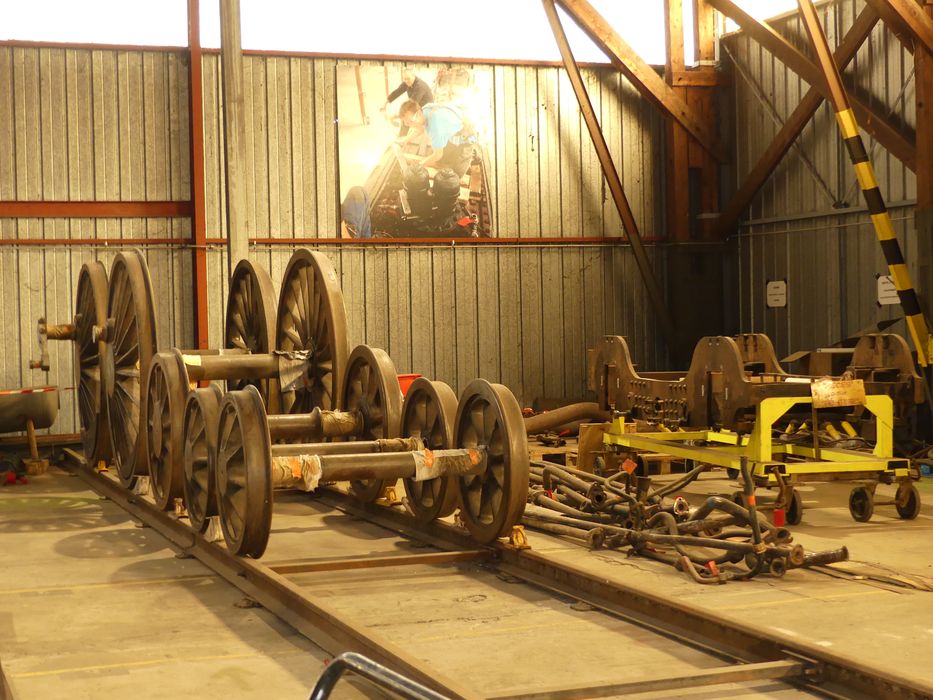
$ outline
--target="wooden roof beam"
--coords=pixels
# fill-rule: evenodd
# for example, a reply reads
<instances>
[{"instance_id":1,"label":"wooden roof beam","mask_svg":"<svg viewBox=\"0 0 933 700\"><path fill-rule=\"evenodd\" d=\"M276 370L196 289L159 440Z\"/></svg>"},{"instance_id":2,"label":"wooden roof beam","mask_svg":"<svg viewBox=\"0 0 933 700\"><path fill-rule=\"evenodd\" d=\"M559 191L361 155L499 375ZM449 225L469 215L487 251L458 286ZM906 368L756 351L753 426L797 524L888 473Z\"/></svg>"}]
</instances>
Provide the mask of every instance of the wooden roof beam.
<instances>
[{"instance_id":1,"label":"wooden roof beam","mask_svg":"<svg viewBox=\"0 0 933 700\"><path fill-rule=\"evenodd\" d=\"M824 97L829 97L829 91L824 77L819 67L770 26L757 20L740 8L731 0L706 0L712 6L741 26L749 35L813 87L818 89ZM860 125L887 150L900 160L912 171L916 171L916 153L913 137L908 138L885 120L882 116L854 97L850 97L853 110Z\"/></svg>"},{"instance_id":2,"label":"wooden roof beam","mask_svg":"<svg viewBox=\"0 0 933 700\"><path fill-rule=\"evenodd\" d=\"M555 0L580 27L606 54L643 96L653 102L664 112L676 121L705 149L721 162L726 162L728 157L712 125L707 124L664 80L661 76L634 51L612 28L606 20L585 0Z\"/></svg>"},{"instance_id":3,"label":"wooden roof beam","mask_svg":"<svg viewBox=\"0 0 933 700\"><path fill-rule=\"evenodd\" d=\"M893 31L899 34L905 27L910 35L923 44L928 52L933 52L933 21L916 0L868 0L868 3L878 11L884 21L890 25Z\"/></svg>"},{"instance_id":4,"label":"wooden roof beam","mask_svg":"<svg viewBox=\"0 0 933 700\"><path fill-rule=\"evenodd\" d=\"M723 237L729 234L754 197L789 150L806 125L811 119L823 101L820 91L812 86L788 118L782 128L765 150L742 184L722 211L718 224L719 234ZM858 16L839 44L834 54L834 58L842 70L850 63L866 40L879 20L879 15L868 5Z\"/></svg>"}]
</instances>

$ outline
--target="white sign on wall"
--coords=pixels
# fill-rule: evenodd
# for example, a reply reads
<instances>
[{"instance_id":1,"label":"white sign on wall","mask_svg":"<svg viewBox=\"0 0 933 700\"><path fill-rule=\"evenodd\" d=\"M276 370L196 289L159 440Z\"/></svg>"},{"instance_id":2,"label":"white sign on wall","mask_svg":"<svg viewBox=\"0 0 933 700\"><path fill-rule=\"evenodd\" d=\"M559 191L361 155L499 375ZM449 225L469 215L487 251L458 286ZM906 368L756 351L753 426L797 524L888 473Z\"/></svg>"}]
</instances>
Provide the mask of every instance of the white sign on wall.
<instances>
[{"instance_id":1,"label":"white sign on wall","mask_svg":"<svg viewBox=\"0 0 933 700\"><path fill-rule=\"evenodd\" d=\"M884 305L892 305L901 303L893 279L890 275L877 275L877 302L879 306Z\"/></svg>"},{"instance_id":2,"label":"white sign on wall","mask_svg":"<svg viewBox=\"0 0 933 700\"><path fill-rule=\"evenodd\" d=\"M766 304L768 308L785 308L787 305L787 287L786 280L776 280L768 281L766 285Z\"/></svg>"}]
</instances>

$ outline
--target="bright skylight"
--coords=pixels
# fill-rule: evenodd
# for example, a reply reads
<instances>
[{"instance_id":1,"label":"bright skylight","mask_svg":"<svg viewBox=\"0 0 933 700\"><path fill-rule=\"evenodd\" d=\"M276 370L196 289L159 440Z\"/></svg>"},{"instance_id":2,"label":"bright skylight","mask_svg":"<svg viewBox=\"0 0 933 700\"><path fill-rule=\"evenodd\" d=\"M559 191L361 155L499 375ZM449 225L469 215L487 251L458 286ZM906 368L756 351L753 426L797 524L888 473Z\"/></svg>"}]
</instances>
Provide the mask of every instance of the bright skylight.
<instances>
[{"instance_id":1,"label":"bright skylight","mask_svg":"<svg viewBox=\"0 0 933 700\"><path fill-rule=\"evenodd\" d=\"M561 59L539 0L472 0L462 6L430 0L409 0L399 3L386 0L350 0L341 4L328 0L241 0L243 49L309 52L556 61ZM0 38L75 43L183 46L187 44L186 0L0 0ZM663 0L589 0L643 59L652 64L664 64ZM201 42L204 47L220 47L219 0L201 0ZM606 58L563 12L564 27L579 62L604 62ZM760 19L796 8L796 0L737 0L738 4ZM690 30L685 32L685 52L688 64L692 63L693 37ZM692 2L685 0L685 27L691 27ZM727 22L727 31L737 28Z\"/></svg>"},{"instance_id":2,"label":"bright skylight","mask_svg":"<svg viewBox=\"0 0 933 700\"><path fill-rule=\"evenodd\" d=\"M320 0L241 0L242 43L244 49L502 59L555 60L560 58L540 0L474 0L462 5L439 3L435 0L409 0L399 3L382 0L352 0L342 3ZM80 3L73 0L0 0L0 38L77 43L186 46L187 42L186 0L86 0ZM664 64L663 0L591 0L592 4L649 63ZM220 47L219 0L201 0L201 40L204 47ZM593 62L607 60L566 15L563 23L578 60Z\"/></svg>"}]
</instances>

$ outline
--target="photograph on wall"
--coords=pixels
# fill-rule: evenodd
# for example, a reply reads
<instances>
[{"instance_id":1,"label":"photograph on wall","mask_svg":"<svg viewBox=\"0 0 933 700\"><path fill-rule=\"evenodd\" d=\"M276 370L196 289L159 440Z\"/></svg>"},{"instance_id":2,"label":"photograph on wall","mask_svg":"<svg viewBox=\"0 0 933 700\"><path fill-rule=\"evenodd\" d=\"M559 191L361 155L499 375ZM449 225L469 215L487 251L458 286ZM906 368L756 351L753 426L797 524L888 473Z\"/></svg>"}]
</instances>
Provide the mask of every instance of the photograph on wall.
<instances>
[{"instance_id":1,"label":"photograph on wall","mask_svg":"<svg viewBox=\"0 0 933 700\"><path fill-rule=\"evenodd\" d=\"M337 66L337 97L341 236L349 238L462 238L495 236L494 206L495 198L492 189L493 88L491 71L457 66L437 69L377 66Z\"/></svg>"}]
</instances>

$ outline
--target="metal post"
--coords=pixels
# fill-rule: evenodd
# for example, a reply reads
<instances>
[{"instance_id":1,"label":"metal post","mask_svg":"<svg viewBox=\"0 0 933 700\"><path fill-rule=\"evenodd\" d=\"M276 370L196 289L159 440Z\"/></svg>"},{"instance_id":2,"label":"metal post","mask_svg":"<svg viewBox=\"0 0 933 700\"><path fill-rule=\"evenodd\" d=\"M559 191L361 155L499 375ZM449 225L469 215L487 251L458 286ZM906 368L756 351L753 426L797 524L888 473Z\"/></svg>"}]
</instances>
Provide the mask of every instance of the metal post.
<instances>
[{"instance_id":1,"label":"metal post","mask_svg":"<svg viewBox=\"0 0 933 700\"><path fill-rule=\"evenodd\" d=\"M245 226L246 209L245 204L245 170L246 166L244 114L243 79L240 22L240 0L220 0L221 26L221 57L225 151L226 228L228 248L228 276L232 277L233 270L238 262L248 256L248 233Z\"/></svg>"}]
</instances>

